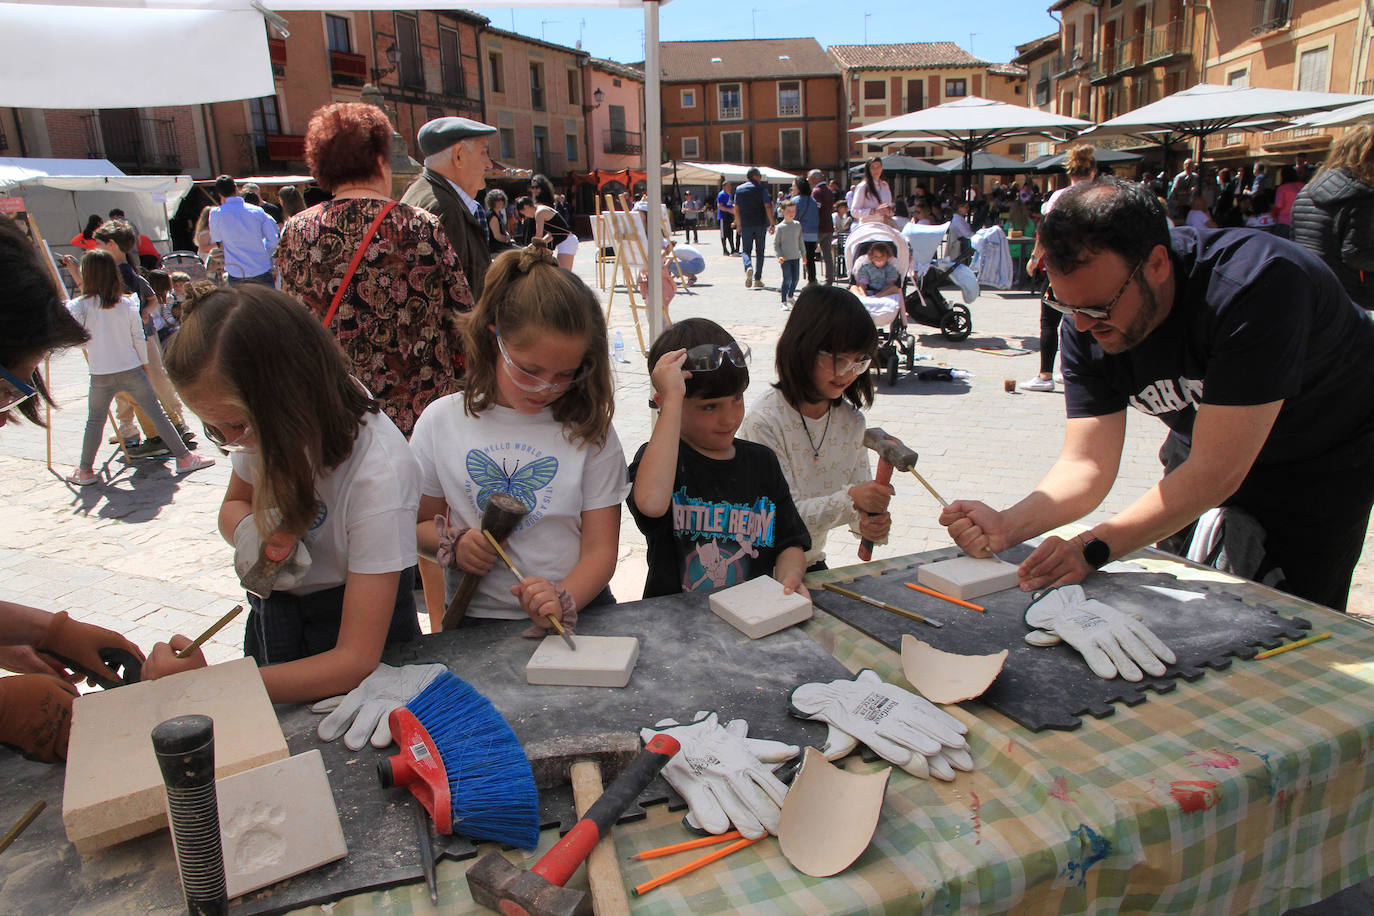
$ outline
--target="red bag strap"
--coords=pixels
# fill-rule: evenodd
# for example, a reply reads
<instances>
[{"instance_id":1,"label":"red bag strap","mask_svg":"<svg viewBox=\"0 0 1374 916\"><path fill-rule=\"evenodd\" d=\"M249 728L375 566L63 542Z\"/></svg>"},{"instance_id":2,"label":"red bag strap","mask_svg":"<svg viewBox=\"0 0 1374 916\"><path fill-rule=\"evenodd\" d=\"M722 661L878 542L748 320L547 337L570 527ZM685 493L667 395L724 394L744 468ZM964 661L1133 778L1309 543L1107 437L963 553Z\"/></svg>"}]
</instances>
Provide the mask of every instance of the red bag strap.
<instances>
[{"instance_id":1,"label":"red bag strap","mask_svg":"<svg viewBox=\"0 0 1374 916\"><path fill-rule=\"evenodd\" d=\"M375 235L385 217L398 203L394 200L388 200L372 222L350 262L330 305L328 310L322 321L324 327L328 328L337 311L344 293L348 287L366 249Z\"/></svg>"}]
</instances>

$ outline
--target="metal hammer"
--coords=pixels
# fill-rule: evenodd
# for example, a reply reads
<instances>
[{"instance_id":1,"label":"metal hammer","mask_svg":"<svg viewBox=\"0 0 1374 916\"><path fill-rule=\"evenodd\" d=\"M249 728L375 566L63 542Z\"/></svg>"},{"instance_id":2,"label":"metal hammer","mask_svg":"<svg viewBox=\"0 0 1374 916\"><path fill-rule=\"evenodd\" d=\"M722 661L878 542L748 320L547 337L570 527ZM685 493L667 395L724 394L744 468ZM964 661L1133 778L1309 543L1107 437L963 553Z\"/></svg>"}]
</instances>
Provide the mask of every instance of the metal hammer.
<instances>
[{"instance_id":1,"label":"metal hammer","mask_svg":"<svg viewBox=\"0 0 1374 916\"><path fill-rule=\"evenodd\" d=\"M529 509L512 495L497 492L491 495L483 512L480 528L490 532L499 541L506 539L522 521ZM456 629L461 623L482 577L465 571L460 580L456 591L445 612L442 630Z\"/></svg>"},{"instance_id":2,"label":"metal hammer","mask_svg":"<svg viewBox=\"0 0 1374 916\"><path fill-rule=\"evenodd\" d=\"M863 440L865 446L875 451L879 457L878 467L874 480L881 484L890 484L893 469L901 471L913 470L919 455L895 437L887 433L882 428L874 427L866 429ZM862 561L869 561L872 557L873 542L863 538L857 554Z\"/></svg>"},{"instance_id":3,"label":"metal hammer","mask_svg":"<svg viewBox=\"0 0 1374 916\"><path fill-rule=\"evenodd\" d=\"M517 867L498 852L492 852L477 861L466 873L472 899L478 904L511 916L576 916L590 912L591 897L587 893L570 889L563 886L611 828L620 815L680 748L677 740L667 735L657 735L593 804L575 826L528 871Z\"/></svg>"}]
</instances>

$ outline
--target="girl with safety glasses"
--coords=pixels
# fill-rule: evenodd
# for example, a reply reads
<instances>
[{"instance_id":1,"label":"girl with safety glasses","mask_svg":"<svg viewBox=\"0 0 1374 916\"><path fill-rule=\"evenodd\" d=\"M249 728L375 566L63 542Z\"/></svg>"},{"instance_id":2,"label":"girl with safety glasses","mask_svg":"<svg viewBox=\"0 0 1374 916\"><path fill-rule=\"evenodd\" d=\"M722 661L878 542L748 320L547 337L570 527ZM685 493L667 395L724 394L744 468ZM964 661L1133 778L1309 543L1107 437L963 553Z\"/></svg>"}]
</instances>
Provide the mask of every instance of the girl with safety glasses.
<instances>
[{"instance_id":1,"label":"girl with safety glasses","mask_svg":"<svg viewBox=\"0 0 1374 916\"><path fill-rule=\"evenodd\" d=\"M557 266L550 248L538 242L497 256L487 274L483 293L475 309L461 319L466 365L461 392L432 401L418 420L410 443L423 475L418 529L421 548L434 551L446 577L446 602L451 599L463 571L483 577L464 617L533 621L524 636L547 634L550 614L570 629L580 608L614 601L607 587L616 565L621 503L628 491L623 450L611 424L614 404L606 325L596 295L573 273ZM503 546L524 579L519 583L481 532L482 517L492 495L507 494L522 503L527 513Z\"/></svg>"},{"instance_id":2,"label":"girl with safety glasses","mask_svg":"<svg viewBox=\"0 0 1374 916\"><path fill-rule=\"evenodd\" d=\"M877 339L876 325L856 296L841 287L810 285L802 291L775 348L778 382L751 407L738 433L743 438L768 446L778 457L793 499L809 533L812 545L805 555L809 571L825 568L825 544L829 530L845 525L867 540L882 542L887 536L891 521L887 509L893 487L873 481L864 442L865 420L860 408L872 405L873 389L869 368Z\"/></svg>"}]
</instances>

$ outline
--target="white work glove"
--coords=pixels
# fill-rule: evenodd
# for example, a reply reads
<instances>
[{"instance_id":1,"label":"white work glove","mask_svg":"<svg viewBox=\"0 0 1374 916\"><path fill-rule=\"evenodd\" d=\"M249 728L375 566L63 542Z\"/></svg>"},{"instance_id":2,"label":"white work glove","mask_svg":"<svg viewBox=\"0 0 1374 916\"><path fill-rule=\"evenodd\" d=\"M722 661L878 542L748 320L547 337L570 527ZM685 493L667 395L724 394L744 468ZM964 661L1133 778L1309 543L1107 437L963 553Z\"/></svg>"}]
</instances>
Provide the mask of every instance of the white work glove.
<instances>
[{"instance_id":1,"label":"white work glove","mask_svg":"<svg viewBox=\"0 0 1374 916\"><path fill-rule=\"evenodd\" d=\"M802 684L789 697L793 715L825 722L831 727L821 754L831 761L848 755L860 741L884 759L919 777L952 780L956 769L969 771L974 767L966 740L967 726L919 696L885 682L872 669L864 669L852 680Z\"/></svg>"},{"instance_id":2,"label":"white work glove","mask_svg":"<svg viewBox=\"0 0 1374 916\"><path fill-rule=\"evenodd\" d=\"M660 721L654 727L641 729L640 736L646 743L659 733L673 736L682 748L664 767L661 774L689 805L688 825L717 835L734 827L746 838L756 838L777 832L782 804L788 789L772 772L778 765L798 755L799 747L771 740L747 738L748 722L736 719L721 727L716 713L699 711L692 723L684 725L671 718Z\"/></svg>"},{"instance_id":3,"label":"white work glove","mask_svg":"<svg viewBox=\"0 0 1374 916\"><path fill-rule=\"evenodd\" d=\"M1027 609L1024 621L1035 629L1025 636L1026 643L1035 646L1050 646L1063 641L1079 651L1094 673L1107 680L1119 676L1136 683L1143 678L1141 669L1154 676L1163 676L1166 670L1165 664L1177 661L1174 653L1140 621L1096 600L1087 598L1081 586L1074 584L1047 590L1037 595Z\"/></svg>"},{"instance_id":4,"label":"white work glove","mask_svg":"<svg viewBox=\"0 0 1374 916\"><path fill-rule=\"evenodd\" d=\"M344 745L352 751L360 750L369 739L373 747L384 748L392 742L388 719L392 711L405 705L420 694L439 676L449 670L441 664L411 665L398 667L380 664L358 687L346 695L324 699L311 706L312 712L329 713L319 724L317 734L322 741L330 742L344 734Z\"/></svg>"},{"instance_id":5,"label":"white work glove","mask_svg":"<svg viewBox=\"0 0 1374 916\"><path fill-rule=\"evenodd\" d=\"M251 512L236 525L233 535L235 570L241 581L248 573L260 558L262 543ZM303 542L297 540L292 554L281 567L273 586L277 590L288 590L300 583L310 568L311 558Z\"/></svg>"}]
</instances>

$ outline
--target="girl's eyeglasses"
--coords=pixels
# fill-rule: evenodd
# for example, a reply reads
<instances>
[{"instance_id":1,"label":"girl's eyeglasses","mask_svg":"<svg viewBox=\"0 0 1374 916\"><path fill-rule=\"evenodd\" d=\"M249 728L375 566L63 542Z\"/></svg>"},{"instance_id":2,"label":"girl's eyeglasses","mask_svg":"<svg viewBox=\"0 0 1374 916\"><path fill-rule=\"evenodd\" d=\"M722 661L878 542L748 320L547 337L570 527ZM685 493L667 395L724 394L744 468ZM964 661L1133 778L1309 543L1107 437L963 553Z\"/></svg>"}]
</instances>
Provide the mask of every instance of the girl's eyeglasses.
<instances>
[{"instance_id":1,"label":"girl's eyeglasses","mask_svg":"<svg viewBox=\"0 0 1374 916\"><path fill-rule=\"evenodd\" d=\"M203 423L204 430L208 439L221 450L227 453L232 452L241 452L250 450L254 447L247 441L253 432L251 426L245 425L241 433L230 441L219 428L209 423Z\"/></svg>"},{"instance_id":2,"label":"girl's eyeglasses","mask_svg":"<svg viewBox=\"0 0 1374 916\"><path fill-rule=\"evenodd\" d=\"M742 368L746 366L751 356L750 347L733 342L727 345L704 344L693 347L687 350L685 361L682 368L691 372L712 371L717 369L727 360L736 367Z\"/></svg>"},{"instance_id":3,"label":"girl's eyeglasses","mask_svg":"<svg viewBox=\"0 0 1374 916\"><path fill-rule=\"evenodd\" d=\"M1058 301L1051 286L1042 297L1042 303L1047 306L1070 317L1079 316L1094 320L1104 321L1109 319L1112 310L1127 290L1139 272L1145 260L1141 259L1113 298L1105 306L1097 307L1075 307L1066 305Z\"/></svg>"},{"instance_id":4,"label":"girl's eyeglasses","mask_svg":"<svg viewBox=\"0 0 1374 916\"><path fill-rule=\"evenodd\" d=\"M817 356L829 358L832 363L834 374L839 377L861 374L868 369L872 362L872 356L853 360L820 349Z\"/></svg>"},{"instance_id":5,"label":"girl's eyeglasses","mask_svg":"<svg viewBox=\"0 0 1374 916\"><path fill-rule=\"evenodd\" d=\"M17 377L1 364L0 367L0 408L0 412L8 411L36 395L36 389L31 385Z\"/></svg>"},{"instance_id":6,"label":"girl's eyeglasses","mask_svg":"<svg viewBox=\"0 0 1374 916\"><path fill-rule=\"evenodd\" d=\"M564 393L573 385L583 381L591 371L591 367L583 365L566 373L561 373L562 377L547 381L539 376L524 369L515 363L509 354L500 333L496 332L496 338L500 354L506 366L512 382L521 390L531 394Z\"/></svg>"}]
</instances>

